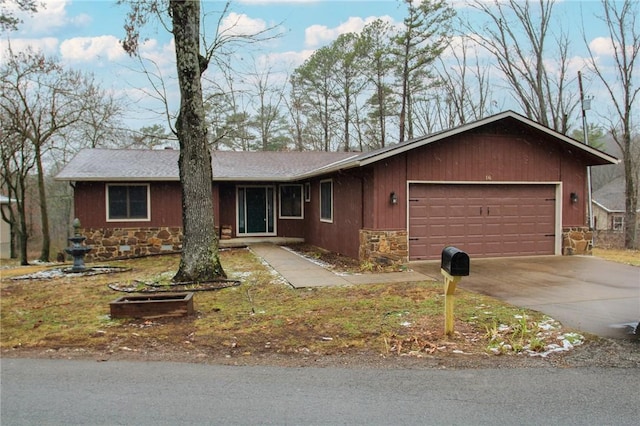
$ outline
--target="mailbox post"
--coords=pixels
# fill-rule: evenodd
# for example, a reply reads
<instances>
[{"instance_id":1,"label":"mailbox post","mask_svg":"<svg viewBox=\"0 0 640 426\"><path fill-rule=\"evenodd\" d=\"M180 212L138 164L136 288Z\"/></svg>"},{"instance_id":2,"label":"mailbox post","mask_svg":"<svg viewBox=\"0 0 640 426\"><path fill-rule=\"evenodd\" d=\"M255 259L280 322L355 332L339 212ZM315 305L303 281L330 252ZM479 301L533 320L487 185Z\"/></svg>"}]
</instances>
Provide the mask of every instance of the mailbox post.
<instances>
[{"instance_id":1,"label":"mailbox post","mask_svg":"<svg viewBox=\"0 0 640 426\"><path fill-rule=\"evenodd\" d=\"M461 280L462 276L469 276L469 256L464 252L452 246L448 246L442 251L441 260L441 272L444 278L445 310L445 320L444 331L447 336L453 334L454 328L454 303L455 297L454 295L457 283Z\"/></svg>"}]
</instances>

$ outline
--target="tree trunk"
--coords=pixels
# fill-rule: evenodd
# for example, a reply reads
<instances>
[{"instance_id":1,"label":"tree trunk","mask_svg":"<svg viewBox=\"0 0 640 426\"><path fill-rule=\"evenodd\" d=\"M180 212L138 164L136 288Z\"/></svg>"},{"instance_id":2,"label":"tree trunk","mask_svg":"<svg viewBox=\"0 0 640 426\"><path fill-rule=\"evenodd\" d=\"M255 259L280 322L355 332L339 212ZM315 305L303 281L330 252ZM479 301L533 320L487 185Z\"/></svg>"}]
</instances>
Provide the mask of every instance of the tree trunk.
<instances>
[{"instance_id":1,"label":"tree trunk","mask_svg":"<svg viewBox=\"0 0 640 426\"><path fill-rule=\"evenodd\" d=\"M623 160L625 172L625 234L624 243L626 249L637 249L638 245L637 236L638 232L637 227L637 208L638 204L637 191L637 180L635 179L634 166L632 161L631 142L631 131L630 126L625 126L625 133L623 136L625 151L623 155Z\"/></svg>"},{"instance_id":2,"label":"tree trunk","mask_svg":"<svg viewBox=\"0 0 640 426\"><path fill-rule=\"evenodd\" d=\"M383 88L383 81L382 77L378 72L377 87L377 98L379 111L379 115L378 119L379 121L379 126L381 134L380 139L380 147L385 148L385 134L386 130L385 125L385 114L384 101L385 103Z\"/></svg>"},{"instance_id":3,"label":"tree trunk","mask_svg":"<svg viewBox=\"0 0 640 426\"><path fill-rule=\"evenodd\" d=\"M25 217L24 211L20 213L23 218L21 221L19 231L18 230L19 248L20 253L19 255L20 261L20 265L29 265L28 260L28 232L26 224L24 220L24 215Z\"/></svg>"},{"instance_id":4,"label":"tree trunk","mask_svg":"<svg viewBox=\"0 0 640 426\"><path fill-rule=\"evenodd\" d=\"M344 129L344 137L345 139L344 152L351 152L350 141L349 129L350 111L350 97L348 91L347 92L345 102L345 106Z\"/></svg>"},{"instance_id":5,"label":"tree trunk","mask_svg":"<svg viewBox=\"0 0 640 426\"><path fill-rule=\"evenodd\" d=\"M405 56L403 69L402 76L402 86L401 103L401 107L399 121L399 141L400 143L404 142L405 138L406 112L407 99L408 83L408 65L406 57L408 53L408 46L405 52Z\"/></svg>"},{"instance_id":6,"label":"tree trunk","mask_svg":"<svg viewBox=\"0 0 640 426\"><path fill-rule=\"evenodd\" d=\"M16 209L18 217L18 225L16 231L18 242L20 265L28 265L28 231L26 219L26 210L24 202L26 193L25 181L26 177L19 177L19 181L16 185Z\"/></svg>"},{"instance_id":7,"label":"tree trunk","mask_svg":"<svg viewBox=\"0 0 640 426\"><path fill-rule=\"evenodd\" d=\"M49 262L50 256L50 251L51 239L50 235L48 214L44 173L42 162L41 146L37 143L34 144L35 154L35 158L37 169L37 176L39 200L41 219L42 243L41 252L39 260L43 262Z\"/></svg>"},{"instance_id":8,"label":"tree trunk","mask_svg":"<svg viewBox=\"0 0 640 426\"><path fill-rule=\"evenodd\" d=\"M201 82L201 74L206 63L199 53L200 2L171 0L170 4L175 44L177 69L181 96L180 112L176 122L176 130L180 146L179 171L182 190L182 209L184 237L180 266L173 280L182 282L189 281L197 282L227 277L218 258L218 240L215 232L213 211L211 155L207 145L206 132Z\"/></svg>"}]
</instances>

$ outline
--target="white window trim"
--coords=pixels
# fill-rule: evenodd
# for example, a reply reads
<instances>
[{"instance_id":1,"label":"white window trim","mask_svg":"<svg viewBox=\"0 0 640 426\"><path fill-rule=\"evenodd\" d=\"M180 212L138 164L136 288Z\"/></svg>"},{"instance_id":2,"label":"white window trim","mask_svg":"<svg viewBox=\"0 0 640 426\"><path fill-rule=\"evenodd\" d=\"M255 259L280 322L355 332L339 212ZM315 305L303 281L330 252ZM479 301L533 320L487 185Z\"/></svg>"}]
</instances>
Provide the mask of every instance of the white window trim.
<instances>
[{"instance_id":1,"label":"white window trim","mask_svg":"<svg viewBox=\"0 0 640 426\"><path fill-rule=\"evenodd\" d=\"M306 202L310 202L311 200L311 184L310 182L306 182L304 185L304 201Z\"/></svg>"},{"instance_id":2,"label":"white window trim","mask_svg":"<svg viewBox=\"0 0 640 426\"><path fill-rule=\"evenodd\" d=\"M147 183L106 183L105 186L105 210L106 222L147 222L151 221L151 214L150 191L150 185ZM143 218L111 219L109 216L109 186L146 186L147 210L147 217Z\"/></svg>"},{"instance_id":3,"label":"white window trim","mask_svg":"<svg viewBox=\"0 0 640 426\"><path fill-rule=\"evenodd\" d=\"M278 207L279 219L304 219L304 204L303 200L304 194L304 186L301 184L281 184L278 188L278 202L279 200ZM300 191L300 209L301 211L300 216L282 216L282 194L281 189L284 187L298 187Z\"/></svg>"},{"instance_id":4,"label":"white window trim","mask_svg":"<svg viewBox=\"0 0 640 426\"><path fill-rule=\"evenodd\" d=\"M616 232L623 232L624 230L624 226L625 218L624 216L614 215L612 218L611 229Z\"/></svg>"},{"instance_id":5,"label":"white window trim","mask_svg":"<svg viewBox=\"0 0 640 426\"><path fill-rule=\"evenodd\" d=\"M319 189L319 205L320 221L327 223L333 223L334 213L334 199L333 180L331 179L320 180ZM322 183L330 183L331 193L331 218L322 218Z\"/></svg>"}]
</instances>

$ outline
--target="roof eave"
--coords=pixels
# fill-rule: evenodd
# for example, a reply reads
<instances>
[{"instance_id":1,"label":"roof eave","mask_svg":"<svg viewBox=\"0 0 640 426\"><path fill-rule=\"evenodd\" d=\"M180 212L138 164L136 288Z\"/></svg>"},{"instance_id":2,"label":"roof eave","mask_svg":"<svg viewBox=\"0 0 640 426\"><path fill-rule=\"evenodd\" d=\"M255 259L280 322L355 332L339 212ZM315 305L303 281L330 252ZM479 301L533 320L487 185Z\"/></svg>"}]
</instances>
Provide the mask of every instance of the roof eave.
<instances>
[{"instance_id":1,"label":"roof eave","mask_svg":"<svg viewBox=\"0 0 640 426\"><path fill-rule=\"evenodd\" d=\"M297 176L278 176L250 177L232 177L214 177L212 182L290 182L300 180Z\"/></svg>"},{"instance_id":2,"label":"roof eave","mask_svg":"<svg viewBox=\"0 0 640 426\"><path fill-rule=\"evenodd\" d=\"M179 181L179 177L126 177L120 176L110 177L106 176L102 177L70 176L65 176L61 177L57 176L53 180L60 181L103 182L149 182L151 181L156 182Z\"/></svg>"}]
</instances>

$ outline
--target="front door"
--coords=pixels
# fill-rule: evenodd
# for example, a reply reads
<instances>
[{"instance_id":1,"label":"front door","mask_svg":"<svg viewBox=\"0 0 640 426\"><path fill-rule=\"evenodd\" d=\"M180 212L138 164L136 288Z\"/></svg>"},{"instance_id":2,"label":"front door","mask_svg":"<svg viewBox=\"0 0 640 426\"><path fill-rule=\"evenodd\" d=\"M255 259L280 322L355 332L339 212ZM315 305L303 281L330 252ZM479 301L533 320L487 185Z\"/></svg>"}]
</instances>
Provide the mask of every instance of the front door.
<instances>
[{"instance_id":1,"label":"front door","mask_svg":"<svg viewBox=\"0 0 640 426\"><path fill-rule=\"evenodd\" d=\"M275 235L274 218L275 192L273 186L252 186L250 187L238 187L237 193L238 207L238 235Z\"/></svg>"}]
</instances>

